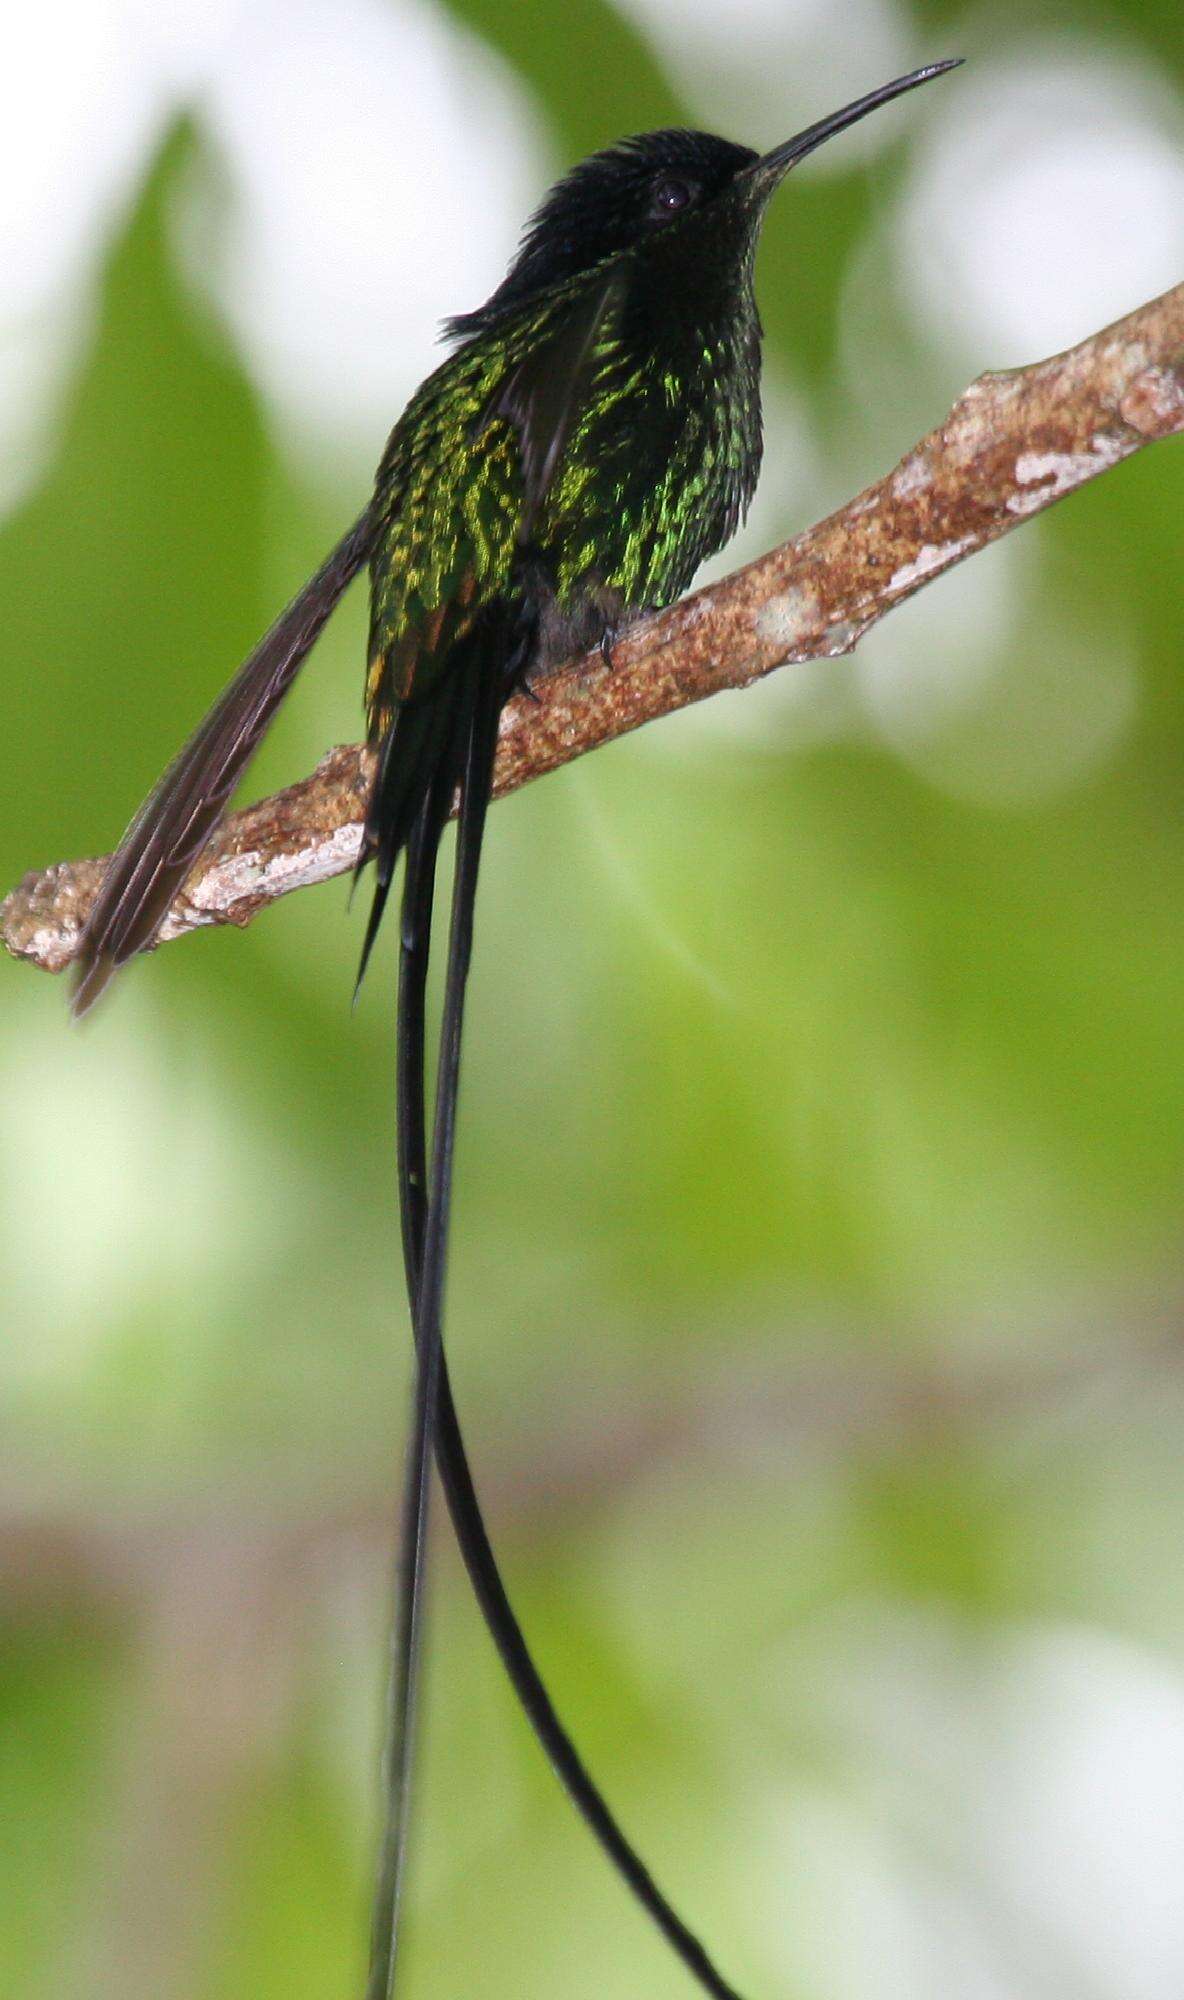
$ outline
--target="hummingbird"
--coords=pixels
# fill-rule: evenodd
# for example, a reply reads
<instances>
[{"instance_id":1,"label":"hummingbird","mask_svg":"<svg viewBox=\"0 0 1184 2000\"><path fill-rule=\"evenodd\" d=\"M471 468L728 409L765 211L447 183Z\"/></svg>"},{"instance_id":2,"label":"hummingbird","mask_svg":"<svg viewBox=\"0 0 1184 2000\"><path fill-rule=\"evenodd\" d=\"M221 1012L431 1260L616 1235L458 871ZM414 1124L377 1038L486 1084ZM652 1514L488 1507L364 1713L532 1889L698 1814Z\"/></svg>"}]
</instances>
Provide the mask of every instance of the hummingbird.
<instances>
[{"instance_id":1,"label":"hummingbird","mask_svg":"<svg viewBox=\"0 0 1184 2000\"><path fill-rule=\"evenodd\" d=\"M442 1328L462 1033L478 874L501 711L508 698L567 658L599 647L610 667L615 639L633 621L684 593L701 562L728 542L750 506L761 464L761 328L754 290L755 247L771 196L798 161L879 107L957 66L954 60L930 64L882 85L765 153L704 132L670 128L625 139L583 160L555 185L530 220L505 278L483 305L444 323L452 351L417 391L390 435L367 507L256 647L149 796L110 861L77 950L71 1009L85 1014L119 968L153 942L171 902L214 830L249 759L347 584L369 564L371 609L365 703L374 764L355 877L372 865L375 881L357 981L361 983L400 862L402 869L396 1044L396 1139L402 1246L416 1360L412 1418L406 1454L387 1725L385 1818L375 1898L366 2000L389 2000L394 1988L419 1670L431 1462L433 1452L469 1579L518 1699L559 1776L613 1865L703 1990L718 2000L739 1999L621 1830L555 1709L509 1600L481 1512L446 1365ZM455 805L458 821L430 1144L426 1094L427 984L439 845Z\"/></svg>"}]
</instances>

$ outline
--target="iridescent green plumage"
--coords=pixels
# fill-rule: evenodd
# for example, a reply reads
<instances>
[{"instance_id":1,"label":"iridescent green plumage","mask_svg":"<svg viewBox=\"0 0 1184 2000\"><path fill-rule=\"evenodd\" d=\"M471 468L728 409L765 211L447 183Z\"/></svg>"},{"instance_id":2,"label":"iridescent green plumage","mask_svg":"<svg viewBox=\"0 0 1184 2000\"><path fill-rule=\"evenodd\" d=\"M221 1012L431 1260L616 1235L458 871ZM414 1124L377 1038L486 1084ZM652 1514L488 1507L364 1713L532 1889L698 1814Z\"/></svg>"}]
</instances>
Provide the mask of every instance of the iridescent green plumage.
<instances>
[{"instance_id":1,"label":"iridescent green plumage","mask_svg":"<svg viewBox=\"0 0 1184 2000\"><path fill-rule=\"evenodd\" d=\"M759 211L741 190L681 225L698 239L701 282L714 266L724 281L671 295L677 276L648 244L556 285L473 334L423 383L393 433L377 477L368 712L374 741L387 731L400 701L427 691L482 605L519 590L536 592L547 611L544 653L572 651L573 634L590 642L597 608L605 623L670 602L685 589L702 560L732 535L755 488L760 463L759 328L751 284ZM541 491L531 494L522 436L536 415L534 384L516 398L524 366L543 384L562 376L566 397L562 440Z\"/></svg>"}]
</instances>

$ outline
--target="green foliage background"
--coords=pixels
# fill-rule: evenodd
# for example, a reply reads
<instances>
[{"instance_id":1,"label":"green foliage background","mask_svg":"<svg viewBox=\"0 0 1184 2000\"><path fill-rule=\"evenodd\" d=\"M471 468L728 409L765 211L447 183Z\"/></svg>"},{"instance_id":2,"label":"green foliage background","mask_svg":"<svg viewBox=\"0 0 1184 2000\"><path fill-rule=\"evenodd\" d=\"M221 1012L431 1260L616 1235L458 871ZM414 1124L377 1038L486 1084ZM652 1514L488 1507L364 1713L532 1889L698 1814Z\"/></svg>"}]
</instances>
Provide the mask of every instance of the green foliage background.
<instances>
[{"instance_id":1,"label":"green foliage background","mask_svg":"<svg viewBox=\"0 0 1184 2000\"><path fill-rule=\"evenodd\" d=\"M1014 709L1039 686L1051 633L1067 674L1134 660L1138 707L1107 759L1027 808L968 804L872 736L704 727L626 741L497 808L488 850L466 1072L450 1334L462 1413L514 1594L575 1733L662 1880L753 1996L1163 1994L1135 1917L1119 1924L1131 1972L1079 1983L1082 1926L1119 1887L1110 1864L1074 1848L1073 1784L1032 1805L1030 1766L1061 1736L1085 1796L1106 1731L1116 1797L1135 1766L1177 1770L1184 1687L1179 1231L1184 1144L1184 863L1180 568L1184 456L1178 444L1142 455L1020 533L1033 579L1023 629L1003 632L980 705L951 724L950 760L986 743L1006 770ZM347 1008L359 931L338 884L293 898L244 934L202 936L142 966L89 1032L71 1036L58 989L14 966L4 976L5 1365L0 1533L0 1772L8 1858L0 1875L0 1988L6 1993L316 2000L357 1990L364 1940L388 1551L408 1360L393 1211L391 943L356 1017ZM295 474L237 354L182 275L169 222L176 187L204 142L199 120L176 129L112 239L48 471L0 526L0 874L108 844L213 692L360 497ZM679 1996L690 1989L606 1874L514 1713L441 1523L406 1993ZM904 149L803 184L771 219L760 274L771 355L802 396L828 468L817 511L893 462L961 386L956 365L897 328L899 402L851 413L836 362L844 284L903 170ZM637 28L598 0L551 8L460 0L453 9L527 84L559 165L621 131L696 117ZM341 615L251 780L262 791L357 731L363 627L360 596ZM1103 0L1048 16L1049 30L1147 53L1184 87L1184 21L1177 6ZM916 7L922 55L986 46L1017 28L1012 8ZM1023 1857L1010 1876L998 1860L1000 1825ZM1131 1840L1168 1837L1132 1805Z\"/></svg>"}]
</instances>

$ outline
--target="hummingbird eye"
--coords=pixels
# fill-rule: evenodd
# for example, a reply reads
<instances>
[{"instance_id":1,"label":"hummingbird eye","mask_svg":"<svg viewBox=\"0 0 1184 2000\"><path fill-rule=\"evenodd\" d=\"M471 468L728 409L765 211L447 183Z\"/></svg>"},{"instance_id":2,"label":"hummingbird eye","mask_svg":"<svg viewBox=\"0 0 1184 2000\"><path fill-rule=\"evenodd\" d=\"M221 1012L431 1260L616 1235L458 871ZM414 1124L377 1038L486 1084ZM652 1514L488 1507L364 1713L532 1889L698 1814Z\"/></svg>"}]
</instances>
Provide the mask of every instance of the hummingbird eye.
<instances>
[{"instance_id":1,"label":"hummingbird eye","mask_svg":"<svg viewBox=\"0 0 1184 2000\"><path fill-rule=\"evenodd\" d=\"M663 221L672 217L691 204L694 190L688 180L670 175L663 175L654 183L651 194L651 212L655 220Z\"/></svg>"}]
</instances>

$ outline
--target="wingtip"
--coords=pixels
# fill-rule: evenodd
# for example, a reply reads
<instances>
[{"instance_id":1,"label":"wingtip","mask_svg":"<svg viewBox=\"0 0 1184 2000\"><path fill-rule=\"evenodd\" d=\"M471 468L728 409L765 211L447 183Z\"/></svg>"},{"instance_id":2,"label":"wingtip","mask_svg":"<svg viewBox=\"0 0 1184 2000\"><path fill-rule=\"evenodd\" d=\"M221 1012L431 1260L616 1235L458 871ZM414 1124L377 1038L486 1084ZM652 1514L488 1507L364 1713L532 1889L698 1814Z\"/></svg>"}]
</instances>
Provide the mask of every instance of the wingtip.
<instances>
[{"instance_id":1,"label":"wingtip","mask_svg":"<svg viewBox=\"0 0 1184 2000\"><path fill-rule=\"evenodd\" d=\"M71 967L68 1009L71 1020L76 1023L81 1021L92 1009L109 983L116 969L114 962L103 956L79 956Z\"/></svg>"},{"instance_id":2,"label":"wingtip","mask_svg":"<svg viewBox=\"0 0 1184 2000\"><path fill-rule=\"evenodd\" d=\"M378 928L378 921L372 917L363 945L351 999L351 1012L356 1010L362 986L365 978Z\"/></svg>"}]
</instances>

